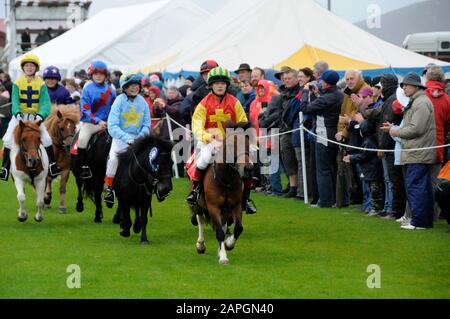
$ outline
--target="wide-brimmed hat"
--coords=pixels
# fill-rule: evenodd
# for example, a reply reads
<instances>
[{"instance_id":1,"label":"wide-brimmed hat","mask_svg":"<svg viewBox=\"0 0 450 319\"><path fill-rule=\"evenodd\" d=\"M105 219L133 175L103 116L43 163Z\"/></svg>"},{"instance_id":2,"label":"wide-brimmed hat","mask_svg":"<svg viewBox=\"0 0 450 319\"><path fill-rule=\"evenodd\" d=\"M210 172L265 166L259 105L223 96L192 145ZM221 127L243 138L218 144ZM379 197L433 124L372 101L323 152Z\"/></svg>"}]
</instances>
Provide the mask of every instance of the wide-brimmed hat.
<instances>
[{"instance_id":1,"label":"wide-brimmed hat","mask_svg":"<svg viewBox=\"0 0 450 319\"><path fill-rule=\"evenodd\" d=\"M281 80L281 75L283 75L283 74L294 70L292 68L287 66L283 66L279 72L275 73L275 78L278 78L276 79Z\"/></svg>"},{"instance_id":2,"label":"wide-brimmed hat","mask_svg":"<svg viewBox=\"0 0 450 319\"><path fill-rule=\"evenodd\" d=\"M241 71L247 71L251 72L252 70L249 64L245 63L244 63L240 65L238 69L233 72L238 73Z\"/></svg>"},{"instance_id":3,"label":"wide-brimmed hat","mask_svg":"<svg viewBox=\"0 0 450 319\"><path fill-rule=\"evenodd\" d=\"M410 85L422 88L423 89L425 89L425 86L422 84L420 76L418 74L411 72L412 73L408 73L403 80L400 85L400 86L402 89L404 85Z\"/></svg>"}]
</instances>

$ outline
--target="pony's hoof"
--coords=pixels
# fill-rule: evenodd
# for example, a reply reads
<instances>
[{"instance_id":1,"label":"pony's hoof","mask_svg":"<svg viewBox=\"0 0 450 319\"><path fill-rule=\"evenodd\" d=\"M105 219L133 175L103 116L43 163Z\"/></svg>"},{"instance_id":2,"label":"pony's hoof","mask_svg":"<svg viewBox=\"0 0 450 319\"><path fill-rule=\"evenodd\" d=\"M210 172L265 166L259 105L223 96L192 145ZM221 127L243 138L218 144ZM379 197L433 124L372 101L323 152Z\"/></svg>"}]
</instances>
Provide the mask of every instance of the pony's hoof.
<instances>
[{"instance_id":1,"label":"pony's hoof","mask_svg":"<svg viewBox=\"0 0 450 319\"><path fill-rule=\"evenodd\" d=\"M224 265L228 265L229 263L229 259L227 258L223 258L225 259L221 259L219 260L219 264Z\"/></svg>"},{"instance_id":2,"label":"pony's hoof","mask_svg":"<svg viewBox=\"0 0 450 319\"><path fill-rule=\"evenodd\" d=\"M125 230L121 230L123 231L120 231L120 236L127 238L130 237L130 231L128 230L129 231Z\"/></svg>"},{"instance_id":3,"label":"pony's hoof","mask_svg":"<svg viewBox=\"0 0 450 319\"><path fill-rule=\"evenodd\" d=\"M228 237L225 241L225 249L228 251L232 251L235 247L236 242L234 241L232 236Z\"/></svg>"},{"instance_id":4,"label":"pony's hoof","mask_svg":"<svg viewBox=\"0 0 450 319\"><path fill-rule=\"evenodd\" d=\"M206 249L206 245L205 247L204 243L197 243L196 245L196 249L198 254L205 254Z\"/></svg>"},{"instance_id":5,"label":"pony's hoof","mask_svg":"<svg viewBox=\"0 0 450 319\"><path fill-rule=\"evenodd\" d=\"M78 202L76 206L76 211L80 213L84 211L84 204L82 202Z\"/></svg>"},{"instance_id":6,"label":"pony's hoof","mask_svg":"<svg viewBox=\"0 0 450 319\"><path fill-rule=\"evenodd\" d=\"M18 216L18 221L21 222L25 222L28 218L28 216L22 217Z\"/></svg>"},{"instance_id":7,"label":"pony's hoof","mask_svg":"<svg viewBox=\"0 0 450 319\"><path fill-rule=\"evenodd\" d=\"M60 207L59 209L59 213L64 214L68 213L67 212L67 208L65 207Z\"/></svg>"},{"instance_id":8,"label":"pony's hoof","mask_svg":"<svg viewBox=\"0 0 450 319\"><path fill-rule=\"evenodd\" d=\"M225 249L228 251L232 251L235 247L235 245L230 245L229 247L226 243L225 245Z\"/></svg>"},{"instance_id":9,"label":"pony's hoof","mask_svg":"<svg viewBox=\"0 0 450 319\"><path fill-rule=\"evenodd\" d=\"M146 246L150 244L148 240L144 240L143 242L141 239L141 243L140 241L141 245Z\"/></svg>"},{"instance_id":10,"label":"pony's hoof","mask_svg":"<svg viewBox=\"0 0 450 319\"><path fill-rule=\"evenodd\" d=\"M120 224L121 220L120 216L117 214L115 214L112 221L114 225L115 224Z\"/></svg>"},{"instance_id":11,"label":"pony's hoof","mask_svg":"<svg viewBox=\"0 0 450 319\"><path fill-rule=\"evenodd\" d=\"M137 222L135 222L133 226L133 231L135 234L139 234L141 230L141 224Z\"/></svg>"},{"instance_id":12,"label":"pony's hoof","mask_svg":"<svg viewBox=\"0 0 450 319\"><path fill-rule=\"evenodd\" d=\"M52 199L50 195L49 197L45 197L44 199L44 203L46 206L44 207L49 208L51 203L51 199Z\"/></svg>"},{"instance_id":13,"label":"pony's hoof","mask_svg":"<svg viewBox=\"0 0 450 319\"><path fill-rule=\"evenodd\" d=\"M43 217L39 218L34 217L34 220L39 223L43 221Z\"/></svg>"}]
</instances>

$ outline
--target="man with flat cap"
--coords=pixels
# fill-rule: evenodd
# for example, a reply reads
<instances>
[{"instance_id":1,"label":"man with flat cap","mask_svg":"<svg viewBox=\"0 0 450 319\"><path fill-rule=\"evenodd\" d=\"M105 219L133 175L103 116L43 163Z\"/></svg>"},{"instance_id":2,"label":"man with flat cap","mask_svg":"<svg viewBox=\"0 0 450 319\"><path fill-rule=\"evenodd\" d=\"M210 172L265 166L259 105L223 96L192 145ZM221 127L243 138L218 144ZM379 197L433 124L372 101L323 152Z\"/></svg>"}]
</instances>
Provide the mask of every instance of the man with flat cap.
<instances>
[{"instance_id":1,"label":"man with flat cap","mask_svg":"<svg viewBox=\"0 0 450 319\"><path fill-rule=\"evenodd\" d=\"M436 163L436 149L431 149L425 150L422 148L434 147L436 144L436 130L433 105L429 98L425 95L425 87L422 83L419 75L414 73L408 73L401 84L401 87L406 95L410 98L410 103L405 108L402 128L398 129L390 128L390 136L401 138L402 151L400 161L406 168L406 186L408 202L412 215L412 219L409 225L400 226L402 229L411 230L419 230L433 227L433 213L434 197L432 187L430 170L432 165ZM422 149L422 150L404 152L409 149ZM391 126L385 122L384 126Z\"/></svg>"}]
</instances>

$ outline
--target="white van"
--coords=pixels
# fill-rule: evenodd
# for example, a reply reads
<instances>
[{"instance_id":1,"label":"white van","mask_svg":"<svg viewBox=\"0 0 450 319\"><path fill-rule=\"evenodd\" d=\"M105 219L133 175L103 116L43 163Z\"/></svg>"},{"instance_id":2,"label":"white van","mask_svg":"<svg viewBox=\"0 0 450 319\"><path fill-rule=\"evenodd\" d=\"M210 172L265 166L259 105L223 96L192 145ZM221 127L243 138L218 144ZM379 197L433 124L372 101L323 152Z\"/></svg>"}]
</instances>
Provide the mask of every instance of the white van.
<instances>
[{"instance_id":1,"label":"white van","mask_svg":"<svg viewBox=\"0 0 450 319\"><path fill-rule=\"evenodd\" d=\"M422 54L426 56L449 62L450 62L450 31L446 31L444 32L416 33L407 35L403 43L404 48L414 52Z\"/></svg>"}]
</instances>

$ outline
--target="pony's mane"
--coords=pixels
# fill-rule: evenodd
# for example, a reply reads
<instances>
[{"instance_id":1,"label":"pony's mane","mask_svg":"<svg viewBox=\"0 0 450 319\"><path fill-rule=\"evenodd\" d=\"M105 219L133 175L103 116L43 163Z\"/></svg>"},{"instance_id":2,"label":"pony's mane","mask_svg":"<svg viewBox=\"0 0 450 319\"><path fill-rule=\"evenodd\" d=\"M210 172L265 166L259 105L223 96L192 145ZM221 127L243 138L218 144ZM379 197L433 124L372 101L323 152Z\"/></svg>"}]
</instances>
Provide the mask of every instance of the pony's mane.
<instances>
[{"instance_id":1,"label":"pony's mane","mask_svg":"<svg viewBox=\"0 0 450 319\"><path fill-rule=\"evenodd\" d=\"M67 119L72 121L75 125L79 123L80 119L80 111L78 106L74 105L52 105L51 115L46 119L45 124L48 130L50 135L53 139L57 138L57 123L59 119L57 115L58 109L62 115L63 119Z\"/></svg>"},{"instance_id":2,"label":"pony's mane","mask_svg":"<svg viewBox=\"0 0 450 319\"><path fill-rule=\"evenodd\" d=\"M20 141L22 133L22 129L20 123L16 126L16 127L14 131L14 140L17 145L20 145ZM23 121L24 126L29 128L38 133L40 137L40 128L35 122L31 121Z\"/></svg>"},{"instance_id":3,"label":"pony's mane","mask_svg":"<svg viewBox=\"0 0 450 319\"><path fill-rule=\"evenodd\" d=\"M123 163L129 163L134 157L133 153L137 156L144 151L148 150L152 147L158 147L162 151L166 152L170 152L172 147L172 143L170 141L166 141L156 136L151 134L137 139L134 143L127 148L127 150L119 155L119 161Z\"/></svg>"}]
</instances>

